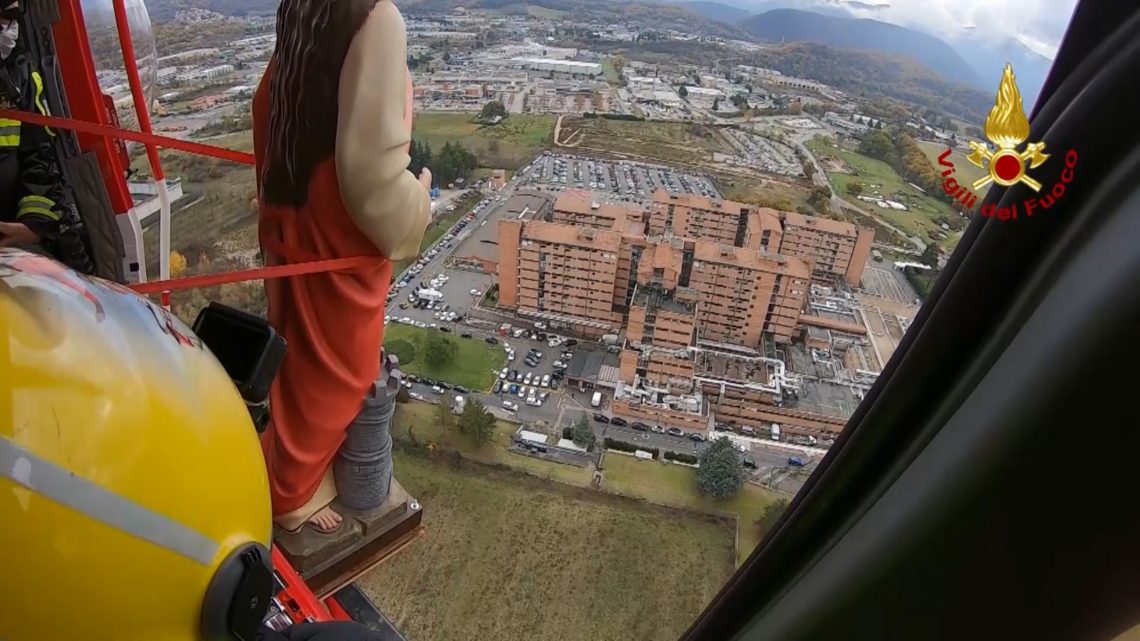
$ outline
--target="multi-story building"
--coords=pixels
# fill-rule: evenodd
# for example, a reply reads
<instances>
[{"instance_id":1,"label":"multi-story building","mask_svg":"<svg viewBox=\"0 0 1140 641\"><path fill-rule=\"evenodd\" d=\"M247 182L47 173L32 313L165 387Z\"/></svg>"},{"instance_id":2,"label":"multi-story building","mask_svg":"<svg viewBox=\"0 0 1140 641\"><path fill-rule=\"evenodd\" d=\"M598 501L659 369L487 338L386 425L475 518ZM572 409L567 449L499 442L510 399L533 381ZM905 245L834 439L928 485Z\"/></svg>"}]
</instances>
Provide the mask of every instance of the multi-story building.
<instances>
[{"instance_id":1,"label":"multi-story building","mask_svg":"<svg viewBox=\"0 0 1140 641\"><path fill-rule=\"evenodd\" d=\"M499 306L594 337L623 331L612 411L631 420L704 432L717 421L760 430L776 422L795 434L823 438L838 432L843 422L782 406L797 394L799 379L786 371L784 361L766 356L774 343L788 343L809 324L823 322L807 310L812 278L850 278L852 261L858 261L859 230L852 226L730 202L693 197L675 197L659 192L648 210L622 204L600 203L581 193L560 195L552 206L531 201L498 223Z\"/></svg>"},{"instance_id":2,"label":"multi-story building","mask_svg":"<svg viewBox=\"0 0 1140 641\"><path fill-rule=\"evenodd\" d=\"M699 304L693 291L682 288L670 293L655 283L636 290L629 313L625 347L621 353L619 369L621 381L615 393L612 409L615 413L646 422L703 431L709 427L708 407L694 378L694 362Z\"/></svg>"},{"instance_id":3,"label":"multi-story building","mask_svg":"<svg viewBox=\"0 0 1140 641\"><path fill-rule=\"evenodd\" d=\"M874 234L872 229L860 229L848 223L798 214L785 211L782 216L784 232L779 250L781 254L800 257L813 262L813 273L827 280L842 276L851 287L860 284L865 265L871 251Z\"/></svg>"},{"instance_id":4,"label":"multi-story building","mask_svg":"<svg viewBox=\"0 0 1140 641\"><path fill-rule=\"evenodd\" d=\"M825 282L841 276L851 286L859 285L865 263L870 253L874 235L871 229L859 228L849 223L693 195L678 195L657 189L648 220L649 234L671 233L688 238L710 240L723 244L798 257L809 261L816 278Z\"/></svg>"},{"instance_id":5,"label":"multi-story building","mask_svg":"<svg viewBox=\"0 0 1140 641\"><path fill-rule=\"evenodd\" d=\"M541 216L524 216L499 222L499 305L516 309L520 314L567 325L590 336L614 332L622 326L638 285L655 285L698 303L697 333L703 339L758 347L764 332L771 333L778 341L790 342L807 291L811 273L807 263L801 259L709 240L685 238L670 234L647 235L643 211L611 204L599 205L582 196L561 195L545 221Z\"/></svg>"}]
</instances>

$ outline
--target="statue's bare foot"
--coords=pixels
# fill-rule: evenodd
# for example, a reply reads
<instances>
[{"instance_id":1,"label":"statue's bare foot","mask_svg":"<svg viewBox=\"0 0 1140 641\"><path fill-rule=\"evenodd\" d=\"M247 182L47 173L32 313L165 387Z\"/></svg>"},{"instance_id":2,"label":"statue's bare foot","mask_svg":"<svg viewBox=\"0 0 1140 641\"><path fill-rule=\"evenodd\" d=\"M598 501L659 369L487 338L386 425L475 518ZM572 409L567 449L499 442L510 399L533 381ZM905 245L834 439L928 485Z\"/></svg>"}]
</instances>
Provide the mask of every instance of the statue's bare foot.
<instances>
[{"instance_id":1,"label":"statue's bare foot","mask_svg":"<svg viewBox=\"0 0 1140 641\"><path fill-rule=\"evenodd\" d=\"M343 522L343 516L326 506L317 512L306 521L304 526L308 526L322 533L326 534L334 532L339 529Z\"/></svg>"}]
</instances>

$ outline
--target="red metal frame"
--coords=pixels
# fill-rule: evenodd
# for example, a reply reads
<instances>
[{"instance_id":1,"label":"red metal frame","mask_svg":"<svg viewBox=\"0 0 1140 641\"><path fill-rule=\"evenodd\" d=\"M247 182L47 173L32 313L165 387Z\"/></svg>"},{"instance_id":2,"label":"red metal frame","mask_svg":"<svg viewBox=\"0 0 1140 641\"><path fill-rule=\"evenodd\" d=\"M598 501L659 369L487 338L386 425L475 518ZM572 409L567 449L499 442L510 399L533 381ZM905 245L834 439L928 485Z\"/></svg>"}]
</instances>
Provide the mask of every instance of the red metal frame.
<instances>
[{"instance_id":1,"label":"red metal frame","mask_svg":"<svg viewBox=\"0 0 1140 641\"><path fill-rule=\"evenodd\" d=\"M286 587L276 595L286 613L294 622L345 620L351 620L350 616L332 596L323 601L319 600L293 568L281 551L274 544L271 555L273 567Z\"/></svg>"},{"instance_id":2,"label":"red metal frame","mask_svg":"<svg viewBox=\"0 0 1140 641\"><path fill-rule=\"evenodd\" d=\"M99 86L91 53L80 0L57 0L61 18L53 27L53 35L64 88L72 118L83 121L118 128L119 123L109 97L105 96ZM127 155L123 143L119 140L95 135L79 134L78 141L82 150L95 152L109 197L112 210L117 214L126 214L133 205L125 177Z\"/></svg>"},{"instance_id":3,"label":"red metal frame","mask_svg":"<svg viewBox=\"0 0 1140 641\"><path fill-rule=\"evenodd\" d=\"M112 102L99 86L92 57L80 0L57 0L61 18L52 28L63 82L72 120L119 130L120 125ZM345 609L332 596L322 601L313 593L275 544L271 551L272 566L286 586L276 596L294 622L314 621L352 620ZM96 152L113 211L117 214L126 214L133 205L126 181L126 171L129 160L122 139L109 134L76 131L81 150ZM148 140L144 142L156 180L161 181L164 176L151 128L149 114L136 64L123 0L113 0L119 38L141 132Z\"/></svg>"}]
</instances>

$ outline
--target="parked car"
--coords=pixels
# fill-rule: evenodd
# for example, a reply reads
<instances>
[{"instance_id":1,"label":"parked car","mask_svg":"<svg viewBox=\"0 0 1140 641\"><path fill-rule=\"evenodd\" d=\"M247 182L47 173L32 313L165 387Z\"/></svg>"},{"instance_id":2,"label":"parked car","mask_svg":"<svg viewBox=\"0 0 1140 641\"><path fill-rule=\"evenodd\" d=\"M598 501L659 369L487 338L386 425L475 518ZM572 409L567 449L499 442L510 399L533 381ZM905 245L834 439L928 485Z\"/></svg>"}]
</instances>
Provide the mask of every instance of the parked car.
<instances>
[{"instance_id":1,"label":"parked car","mask_svg":"<svg viewBox=\"0 0 1140 641\"><path fill-rule=\"evenodd\" d=\"M452 388L455 392L463 394L470 394L470 390L464 386L460 385L456 385Z\"/></svg>"},{"instance_id":2,"label":"parked car","mask_svg":"<svg viewBox=\"0 0 1140 641\"><path fill-rule=\"evenodd\" d=\"M503 368L499 373L499 379L502 380L506 379L508 375L508 370L507 368Z\"/></svg>"},{"instance_id":3,"label":"parked car","mask_svg":"<svg viewBox=\"0 0 1140 641\"><path fill-rule=\"evenodd\" d=\"M789 457L787 460L787 464L792 467L803 467L806 463L799 457Z\"/></svg>"},{"instance_id":4,"label":"parked car","mask_svg":"<svg viewBox=\"0 0 1140 641\"><path fill-rule=\"evenodd\" d=\"M672 436L679 437L684 436L684 432L680 429L675 427L671 427L667 429L667 433Z\"/></svg>"},{"instance_id":5,"label":"parked car","mask_svg":"<svg viewBox=\"0 0 1140 641\"><path fill-rule=\"evenodd\" d=\"M485 337L485 342L491 345L498 345L499 343L498 339L494 337L487 337L486 339Z\"/></svg>"},{"instance_id":6,"label":"parked car","mask_svg":"<svg viewBox=\"0 0 1140 641\"><path fill-rule=\"evenodd\" d=\"M704 436L699 433L693 432L688 435L688 438L696 442L704 442L705 440Z\"/></svg>"},{"instance_id":7,"label":"parked car","mask_svg":"<svg viewBox=\"0 0 1140 641\"><path fill-rule=\"evenodd\" d=\"M502 404L503 409L510 411L517 411L518 405L510 401L504 400Z\"/></svg>"},{"instance_id":8,"label":"parked car","mask_svg":"<svg viewBox=\"0 0 1140 641\"><path fill-rule=\"evenodd\" d=\"M541 387L545 388L549 387L550 381L550 376L551 375L547 374L542 377L540 384Z\"/></svg>"},{"instance_id":9,"label":"parked car","mask_svg":"<svg viewBox=\"0 0 1140 641\"><path fill-rule=\"evenodd\" d=\"M600 423L610 423L610 418L604 414L596 413L593 416L593 420Z\"/></svg>"},{"instance_id":10,"label":"parked car","mask_svg":"<svg viewBox=\"0 0 1140 641\"><path fill-rule=\"evenodd\" d=\"M610 419L610 423L615 426L628 426L628 422L625 418L615 416Z\"/></svg>"},{"instance_id":11,"label":"parked car","mask_svg":"<svg viewBox=\"0 0 1140 641\"><path fill-rule=\"evenodd\" d=\"M662 434L666 433L666 429L662 426L660 425L656 425L652 426L651 431L655 433Z\"/></svg>"},{"instance_id":12,"label":"parked car","mask_svg":"<svg viewBox=\"0 0 1140 641\"><path fill-rule=\"evenodd\" d=\"M629 426L633 429L639 431L650 431L650 426L644 423L640 422L634 422Z\"/></svg>"},{"instance_id":13,"label":"parked car","mask_svg":"<svg viewBox=\"0 0 1140 641\"><path fill-rule=\"evenodd\" d=\"M492 389L492 394L499 394L502 388L503 384L503 380L496 380Z\"/></svg>"},{"instance_id":14,"label":"parked car","mask_svg":"<svg viewBox=\"0 0 1140 641\"><path fill-rule=\"evenodd\" d=\"M564 341L563 345L566 347L572 347L578 345L579 341L575 339L568 339Z\"/></svg>"},{"instance_id":15,"label":"parked car","mask_svg":"<svg viewBox=\"0 0 1140 641\"><path fill-rule=\"evenodd\" d=\"M517 393L519 389L519 385L515 383L512 383L509 387L508 392L513 395Z\"/></svg>"},{"instance_id":16,"label":"parked car","mask_svg":"<svg viewBox=\"0 0 1140 641\"><path fill-rule=\"evenodd\" d=\"M438 385L436 385L431 388L434 393L439 394L443 394L445 390L441 387Z\"/></svg>"},{"instance_id":17,"label":"parked car","mask_svg":"<svg viewBox=\"0 0 1140 641\"><path fill-rule=\"evenodd\" d=\"M750 456L745 456L742 461L744 466L751 469L757 469L758 465L756 461Z\"/></svg>"},{"instance_id":18,"label":"parked car","mask_svg":"<svg viewBox=\"0 0 1140 641\"><path fill-rule=\"evenodd\" d=\"M472 337L473 336L469 333L464 333L460 334L461 337L467 339L471 339Z\"/></svg>"}]
</instances>

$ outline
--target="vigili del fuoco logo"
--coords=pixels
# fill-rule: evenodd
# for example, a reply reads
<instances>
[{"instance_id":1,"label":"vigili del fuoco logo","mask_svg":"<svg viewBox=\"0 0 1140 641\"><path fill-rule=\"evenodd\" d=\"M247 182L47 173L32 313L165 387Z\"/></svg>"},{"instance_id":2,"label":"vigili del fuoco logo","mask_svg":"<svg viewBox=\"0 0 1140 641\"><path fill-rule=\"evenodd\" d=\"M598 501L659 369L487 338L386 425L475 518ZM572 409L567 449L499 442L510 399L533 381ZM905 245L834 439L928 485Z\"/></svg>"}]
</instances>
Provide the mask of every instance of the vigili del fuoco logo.
<instances>
[{"instance_id":1,"label":"vigili del fuoco logo","mask_svg":"<svg viewBox=\"0 0 1140 641\"><path fill-rule=\"evenodd\" d=\"M968 209L973 208L979 198L974 192L992 183L1005 187L1021 183L1039 195L1000 209L990 202L982 206L981 214L986 217L995 217L1001 220L1017 219L1021 215L1030 217L1040 210L1048 209L1065 194L1066 186L1073 180L1078 155L1072 148L1066 152L1060 180L1043 192L1043 185L1027 173L1051 160L1051 155L1045 153L1045 142L1030 142L1019 150L1029 137L1030 125L1024 111L1022 100L1011 65L1006 64L994 105L987 117L984 130L986 138L997 148L993 150L983 142L971 141L969 145L972 151L967 158L973 164L987 171L987 175L973 182L969 187L959 183L953 175L957 168L949 159L953 149L947 148L938 158L939 165L946 168L940 173L944 179L942 185L944 191Z\"/></svg>"}]
</instances>

